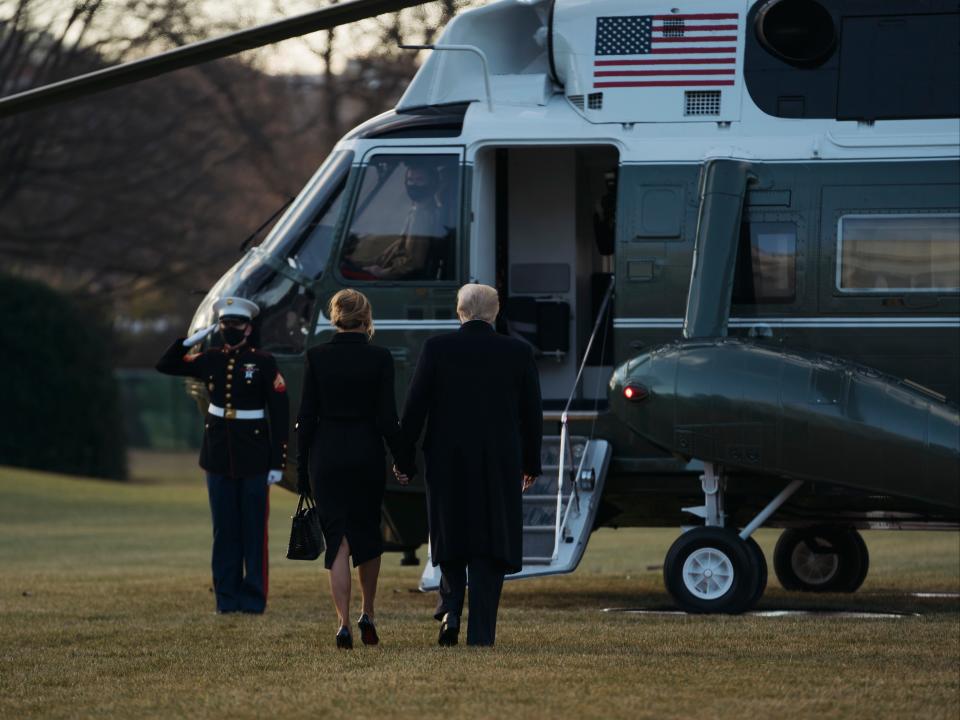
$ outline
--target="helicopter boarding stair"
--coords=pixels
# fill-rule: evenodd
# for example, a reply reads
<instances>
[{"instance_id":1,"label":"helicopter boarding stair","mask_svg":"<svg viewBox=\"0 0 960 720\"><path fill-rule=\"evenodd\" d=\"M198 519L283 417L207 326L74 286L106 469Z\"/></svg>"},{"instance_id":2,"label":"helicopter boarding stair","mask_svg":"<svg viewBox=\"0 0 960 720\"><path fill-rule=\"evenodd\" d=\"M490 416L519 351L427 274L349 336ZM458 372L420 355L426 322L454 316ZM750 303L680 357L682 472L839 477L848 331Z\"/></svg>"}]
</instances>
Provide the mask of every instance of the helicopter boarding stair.
<instances>
[{"instance_id":1,"label":"helicopter boarding stair","mask_svg":"<svg viewBox=\"0 0 960 720\"><path fill-rule=\"evenodd\" d=\"M572 572L579 564L593 528L613 450L607 440L569 435L567 417L588 356L604 317L612 295L613 285L611 281L586 348L581 365L561 419L561 434L557 436L544 436L541 450L541 465L543 473L522 496L523 522L523 565L520 572L506 576L507 580ZM419 586L422 591L436 590L440 583L440 568L434 567L428 547L428 557Z\"/></svg>"},{"instance_id":2,"label":"helicopter boarding stair","mask_svg":"<svg viewBox=\"0 0 960 720\"><path fill-rule=\"evenodd\" d=\"M567 573L576 569L585 550L596 516L611 455L609 443L601 439L562 435L544 437L541 453L543 473L523 495L523 569L505 578L512 579ZM433 566L428 549L428 558L420 583L420 590L427 591L438 589L440 580L440 568Z\"/></svg>"}]
</instances>

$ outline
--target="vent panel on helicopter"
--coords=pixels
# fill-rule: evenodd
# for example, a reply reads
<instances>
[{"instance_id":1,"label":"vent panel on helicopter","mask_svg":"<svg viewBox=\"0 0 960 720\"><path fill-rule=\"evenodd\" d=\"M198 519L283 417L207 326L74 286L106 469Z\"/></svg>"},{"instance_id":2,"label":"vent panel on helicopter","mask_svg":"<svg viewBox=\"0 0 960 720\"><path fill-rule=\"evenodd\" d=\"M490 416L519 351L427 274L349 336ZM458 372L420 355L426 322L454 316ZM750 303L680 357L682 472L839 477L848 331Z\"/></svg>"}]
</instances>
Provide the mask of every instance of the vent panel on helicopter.
<instances>
[{"instance_id":1,"label":"vent panel on helicopter","mask_svg":"<svg viewBox=\"0 0 960 720\"><path fill-rule=\"evenodd\" d=\"M721 95L720 91L686 91L684 94L684 116L719 116L721 107Z\"/></svg>"}]
</instances>

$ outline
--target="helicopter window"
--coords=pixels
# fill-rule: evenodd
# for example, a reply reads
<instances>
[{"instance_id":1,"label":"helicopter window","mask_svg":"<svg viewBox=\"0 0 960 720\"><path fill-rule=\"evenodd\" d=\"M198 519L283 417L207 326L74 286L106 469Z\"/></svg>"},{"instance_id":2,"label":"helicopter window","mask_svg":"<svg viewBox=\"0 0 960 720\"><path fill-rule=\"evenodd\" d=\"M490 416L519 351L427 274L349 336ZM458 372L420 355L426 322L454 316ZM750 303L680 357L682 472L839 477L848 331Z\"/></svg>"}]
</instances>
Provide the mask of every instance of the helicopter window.
<instances>
[{"instance_id":1,"label":"helicopter window","mask_svg":"<svg viewBox=\"0 0 960 720\"><path fill-rule=\"evenodd\" d=\"M742 225L733 296L733 302L740 304L790 303L796 299L796 268L797 232L795 223L777 222L747 222Z\"/></svg>"},{"instance_id":2,"label":"helicopter window","mask_svg":"<svg viewBox=\"0 0 960 720\"><path fill-rule=\"evenodd\" d=\"M328 200L319 210L297 239L287 257L287 262L293 269L309 279L317 279L322 273L326 265L334 238L334 232L343 202L346 179L345 176Z\"/></svg>"},{"instance_id":3,"label":"helicopter window","mask_svg":"<svg viewBox=\"0 0 960 720\"><path fill-rule=\"evenodd\" d=\"M257 302L261 310L256 323L255 345L277 354L297 354L303 352L310 330L315 298L311 285L324 271L329 257L336 224L342 207L345 187L353 156L353 152L336 152L323 164L305 191L276 226L262 245L251 250L242 262L229 274L235 286L233 293ZM290 270L278 267L278 262Z\"/></svg>"},{"instance_id":4,"label":"helicopter window","mask_svg":"<svg viewBox=\"0 0 960 720\"><path fill-rule=\"evenodd\" d=\"M840 218L838 233L837 288L842 291L871 292L899 292L939 290L960 291L960 215L891 215L850 215Z\"/></svg>"},{"instance_id":5,"label":"helicopter window","mask_svg":"<svg viewBox=\"0 0 960 720\"><path fill-rule=\"evenodd\" d=\"M455 279L456 259L456 244L460 194L459 159L458 155L403 155L385 154L374 156L366 167L349 231L340 257L339 272L347 279L362 281L446 281Z\"/></svg>"},{"instance_id":6,"label":"helicopter window","mask_svg":"<svg viewBox=\"0 0 960 720\"><path fill-rule=\"evenodd\" d=\"M335 228L343 200L343 192L353 156L353 152L341 151L332 154L319 170L310 184L309 189L292 207L260 247L263 252L282 259L297 273L307 280L315 280L322 274L328 258Z\"/></svg>"},{"instance_id":7,"label":"helicopter window","mask_svg":"<svg viewBox=\"0 0 960 720\"><path fill-rule=\"evenodd\" d=\"M295 354L303 352L308 335L315 296L312 291L295 282L263 262L262 252L253 252L244 266L238 269L236 287L233 294L253 300L259 305L261 311L255 322L255 335L252 344L265 350L280 354Z\"/></svg>"}]
</instances>

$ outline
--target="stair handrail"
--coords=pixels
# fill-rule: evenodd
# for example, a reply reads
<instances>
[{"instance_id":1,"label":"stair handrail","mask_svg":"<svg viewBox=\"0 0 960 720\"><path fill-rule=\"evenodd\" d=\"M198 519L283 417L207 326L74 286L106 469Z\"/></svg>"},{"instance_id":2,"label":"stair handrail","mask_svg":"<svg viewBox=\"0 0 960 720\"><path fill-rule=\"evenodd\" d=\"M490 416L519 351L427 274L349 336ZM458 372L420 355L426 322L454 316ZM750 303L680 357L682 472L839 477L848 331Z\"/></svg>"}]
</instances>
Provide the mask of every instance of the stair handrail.
<instances>
[{"instance_id":1,"label":"stair handrail","mask_svg":"<svg viewBox=\"0 0 960 720\"><path fill-rule=\"evenodd\" d=\"M615 276L611 275L609 284L604 296L586 347L572 388L566 404L561 416L561 428L558 467L558 484L555 523L554 547L551 557L551 562L555 561L559 553L561 530L565 527L572 503L572 497L576 489L576 478L571 489L571 500L568 504L566 513L562 514L564 466L566 457L566 449L568 441L568 414L578 387L595 339L605 317L615 286ZM582 471L587 452L586 445L581 457L577 475Z\"/></svg>"}]
</instances>

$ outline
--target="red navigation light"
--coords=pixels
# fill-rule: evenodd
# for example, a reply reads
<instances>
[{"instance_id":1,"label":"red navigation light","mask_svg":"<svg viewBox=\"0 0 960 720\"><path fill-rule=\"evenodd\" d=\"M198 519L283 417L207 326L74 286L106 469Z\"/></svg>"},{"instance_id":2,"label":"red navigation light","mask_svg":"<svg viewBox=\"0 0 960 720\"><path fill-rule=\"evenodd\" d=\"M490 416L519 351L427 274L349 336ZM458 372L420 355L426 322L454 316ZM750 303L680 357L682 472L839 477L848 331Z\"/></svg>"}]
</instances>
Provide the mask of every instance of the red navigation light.
<instances>
[{"instance_id":1,"label":"red navigation light","mask_svg":"<svg viewBox=\"0 0 960 720\"><path fill-rule=\"evenodd\" d=\"M628 400L635 401L641 401L647 398L649 394L648 390L643 385L628 385L624 387L623 392L624 397Z\"/></svg>"}]
</instances>

